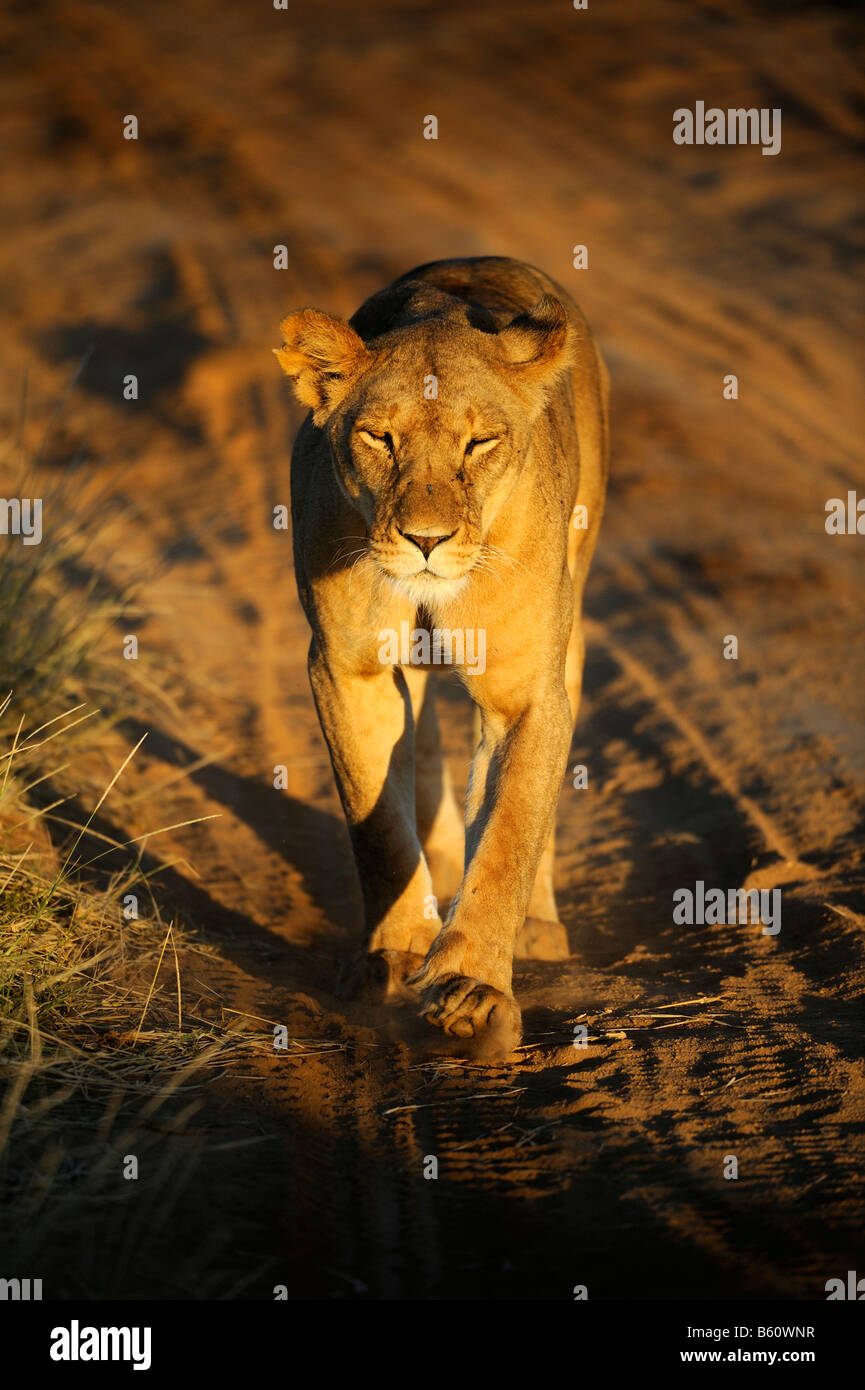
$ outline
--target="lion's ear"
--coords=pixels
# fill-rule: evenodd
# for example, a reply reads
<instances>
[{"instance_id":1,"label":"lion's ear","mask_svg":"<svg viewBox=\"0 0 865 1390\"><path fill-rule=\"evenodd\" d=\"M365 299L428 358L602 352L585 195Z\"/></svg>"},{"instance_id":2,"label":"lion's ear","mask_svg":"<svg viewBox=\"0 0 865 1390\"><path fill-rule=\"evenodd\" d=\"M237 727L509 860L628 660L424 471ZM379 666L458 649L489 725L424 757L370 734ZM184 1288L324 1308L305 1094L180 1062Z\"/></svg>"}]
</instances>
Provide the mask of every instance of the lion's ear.
<instances>
[{"instance_id":1,"label":"lion's ear","mask_svg":"<svg viewBox=\"0 0 865 1390\"><path fill-rule=\"evenodd\" d=\"M314 309L303 309L287 316L280 325L284 340L283 348L273 350L282 369L292 380L297 398L312 409L314 423L320 426L348 392L353 382L369 363L371 355L363 341L348 324L339 319Z\"/></svg>"},{"instance_id":2,"label":"lion's ear","mask_svg":"<svg viewBox=\"0 0 865 1390\"><path fill-rule=\"evenodd\" d=\"M574 330L560 301L552 296L544 294L533 307L517 316L498 333L497 340L505 361L519 370L520 378L528 385L542 387L551 384L557 374L572 363L574 352Z\"/></svg>"}]
</instances>

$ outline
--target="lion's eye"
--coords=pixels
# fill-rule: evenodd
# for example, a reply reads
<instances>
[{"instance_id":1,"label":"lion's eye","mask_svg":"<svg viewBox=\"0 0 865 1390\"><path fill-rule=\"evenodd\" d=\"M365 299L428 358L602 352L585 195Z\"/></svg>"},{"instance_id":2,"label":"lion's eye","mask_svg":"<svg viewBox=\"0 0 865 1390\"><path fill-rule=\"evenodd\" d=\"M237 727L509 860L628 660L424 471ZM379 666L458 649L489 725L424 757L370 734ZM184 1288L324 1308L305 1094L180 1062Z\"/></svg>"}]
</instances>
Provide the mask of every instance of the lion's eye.
<instances>
[{"instance_id":1,"label":"lion's eye","mask_svg":"<svg viewBox=\"0 0 865 1390\"><path fill-rule=\"evenodd\" d=\"M499 437L486 437L470 440L465 449L465 456L475 456L489 452L501 442Z\"/></svg>"},{"instance_id":2,"label":"lion's eye","mask_svg":"<svg viewBox=\"0 0 865 1390\"><path fill-rule=\"evenodd\" d=\"M387 450L393 453L394 449L393 438L389 432L379 433L360 428L358 432L361 438L371 446L378 449Z\"/></svg>"}]
</instances>

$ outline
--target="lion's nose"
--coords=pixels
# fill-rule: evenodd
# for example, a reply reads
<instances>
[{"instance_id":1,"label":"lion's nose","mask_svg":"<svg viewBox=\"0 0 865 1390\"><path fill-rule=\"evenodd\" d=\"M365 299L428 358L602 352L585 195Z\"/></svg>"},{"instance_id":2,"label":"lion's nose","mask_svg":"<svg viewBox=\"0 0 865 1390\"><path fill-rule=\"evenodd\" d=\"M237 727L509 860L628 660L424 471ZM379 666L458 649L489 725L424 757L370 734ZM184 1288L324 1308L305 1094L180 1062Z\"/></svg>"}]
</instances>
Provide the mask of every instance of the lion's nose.
<instances>
[{"instance_id":1,"label":"lion's nose","mask_svg":"<svg viewBox=\"0 0 865 1390\"><path fill-rule=\"evenodd\" d=\"M434 548L440 543L450 538L456 532L422 535L407 533L400 530L400 534L406 539L416 545L427 559Z\"/></svg>"}]
</instances>

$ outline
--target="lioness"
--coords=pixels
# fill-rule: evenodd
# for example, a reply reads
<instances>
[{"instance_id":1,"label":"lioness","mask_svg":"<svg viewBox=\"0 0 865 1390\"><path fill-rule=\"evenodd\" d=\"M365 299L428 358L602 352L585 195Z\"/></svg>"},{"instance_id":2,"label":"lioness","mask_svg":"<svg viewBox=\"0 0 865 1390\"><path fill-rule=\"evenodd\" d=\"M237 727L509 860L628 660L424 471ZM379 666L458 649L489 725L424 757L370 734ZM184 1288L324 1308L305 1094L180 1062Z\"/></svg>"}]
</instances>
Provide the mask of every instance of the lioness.
<instances>
[{"instance_id":1,"label":"lioness","mask_svg":"<svg viewBox=\"0 0 865 1390\"><path fill-rule=\"evenodd\" d=\"M414 996L429 1023L489 1054L507 1051L520 1040L520 1012L511 992L514 949L546 958L568 954L553 895L554 816L576 716L583 664L581 597L602 514L608 465L607 373L585 322L569 295L543 273L516 260L490 257L435 262L413 270L367 300L348 323L312 308L290 313L281 324L285 346L274 351L301 402L311 409L298 434L292 457L292 510L299 595L311 627L310 681L351 835L365 904L366 939L360 975L389 995ZM430 630L485 637L485 661L457 667L480 713L480 740L472 761L464 830L442 762L426 665L413 662L413 651L433 662ZM443 898L457 889L442 922L432 881ZM393 634L412 634L412 646L383 640Z\"/></svg>"}]
</instances>

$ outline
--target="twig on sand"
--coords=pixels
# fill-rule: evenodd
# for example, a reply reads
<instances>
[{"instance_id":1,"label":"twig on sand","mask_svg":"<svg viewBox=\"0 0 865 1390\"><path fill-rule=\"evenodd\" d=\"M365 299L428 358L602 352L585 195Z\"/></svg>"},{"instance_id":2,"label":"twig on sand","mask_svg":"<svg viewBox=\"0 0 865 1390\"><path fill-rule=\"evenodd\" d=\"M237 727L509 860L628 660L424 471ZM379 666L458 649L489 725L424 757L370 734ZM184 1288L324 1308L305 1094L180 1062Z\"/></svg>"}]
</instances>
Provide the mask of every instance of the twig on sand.
<instances>
[{"instance_id":1,"label":"twig on sand","mask_svg":"<svg viewBox=\"0 0 865 1390\"><path fill-rule=\"evenodd\" d=\"M654 1005L654 1008L658 1010L666 1010L684 1007L694 1004L704 1005L722 1001L725 996L719 995L717 996L701 997L690 999L677 1001L673 1001L667 1004Z\"/></svg>"},{"instance_id":2,"label":"twig on sand","mask_svg":"<svg viewBox=\"0 0 865 1390\"><path fill-rule=\"evenodd\" d=\"M700 1093L700 1099L706 1099L711 1098L718 1095L742 1079L741 1074L736 1074L728 1081L721 1086L712 1091Z\"/></svg>"},{"instance_id":3,"label":"twig on sand","mask_svg":"<svg viewBox=\"0 0 865 1390\"><path fill-rule=\"evenodd\" d=\"M528 1089L527 1087L516 1087L474 1094L461 1097L445 1098L424 1103L395 1106L381 1112L383 1116L404 1112L413 1111L443 1105L459 1104L474 1100L487 1100L504 1098L522 1093Z\"/></svg>"}]
</instances>

